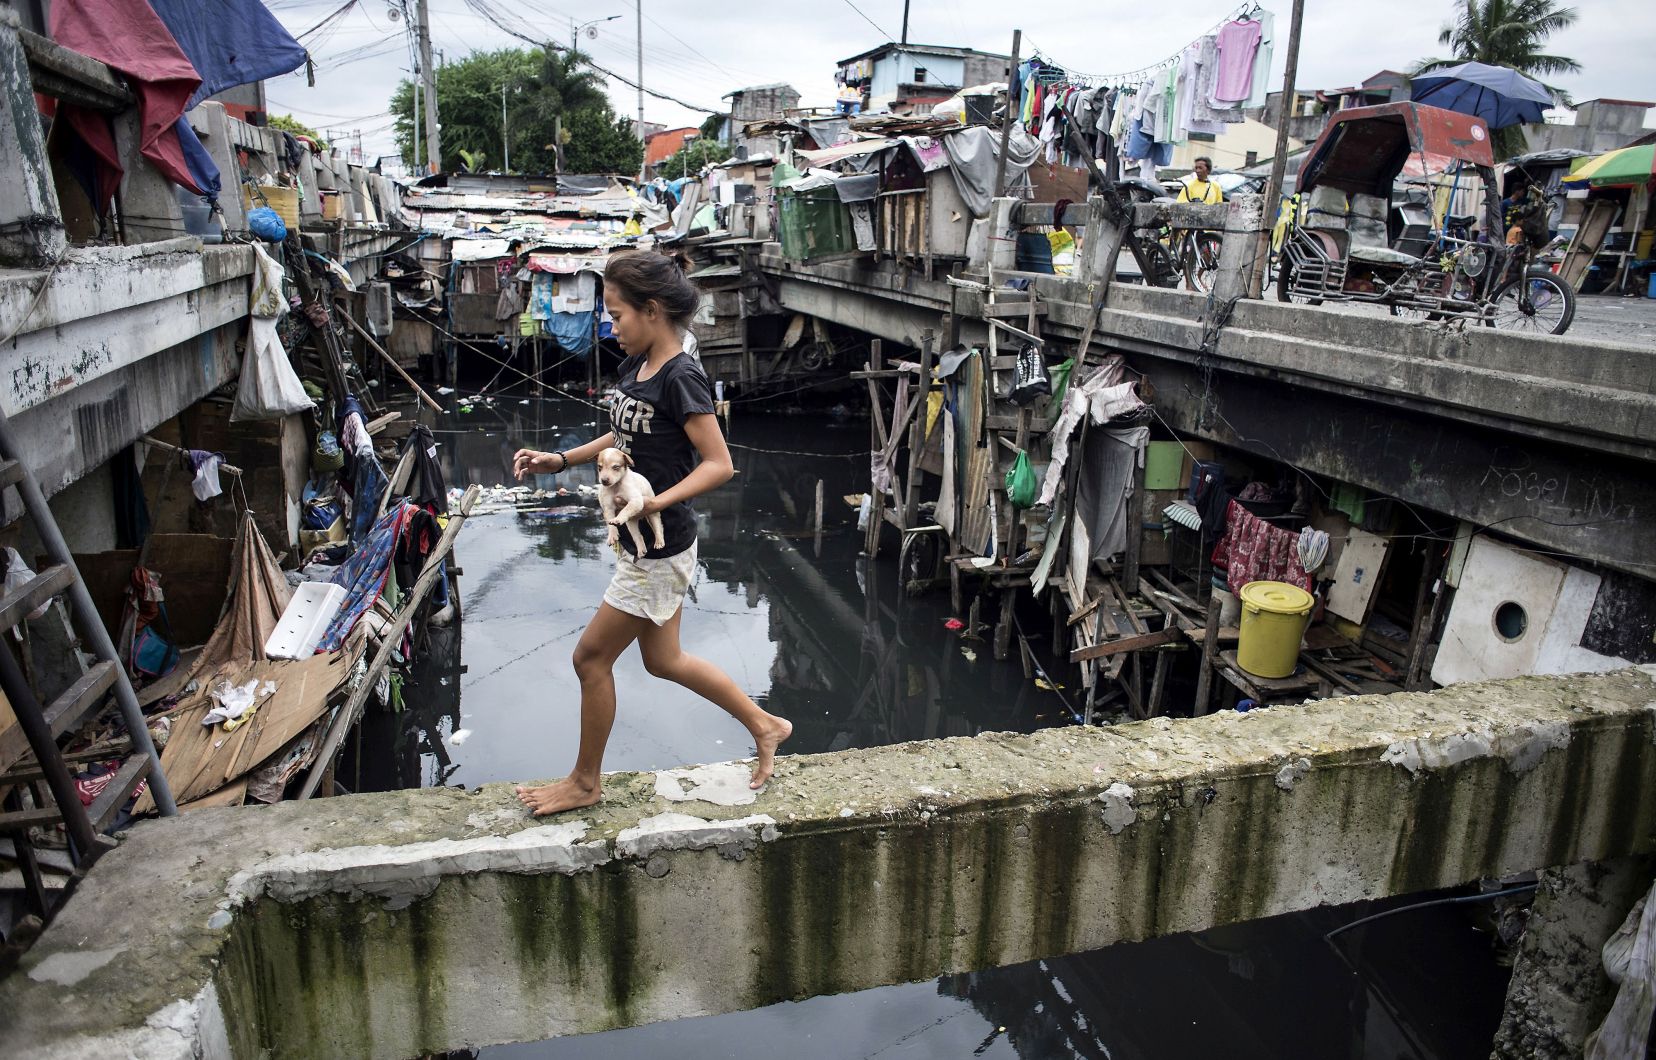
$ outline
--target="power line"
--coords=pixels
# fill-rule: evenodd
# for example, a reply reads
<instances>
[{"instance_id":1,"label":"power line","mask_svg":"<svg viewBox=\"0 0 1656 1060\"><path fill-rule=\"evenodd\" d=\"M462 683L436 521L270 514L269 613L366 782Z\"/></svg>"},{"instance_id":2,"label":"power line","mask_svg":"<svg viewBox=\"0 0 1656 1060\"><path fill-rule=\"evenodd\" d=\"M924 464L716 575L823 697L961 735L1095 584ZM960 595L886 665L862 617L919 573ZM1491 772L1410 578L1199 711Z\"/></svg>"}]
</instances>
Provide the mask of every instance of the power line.
<instances>
[{"instance_id":1,"label":"power line","mask_svg":"<svg viewBox=\"0 0 1656 1060\"><path fill-rule=\"evenodd\" d=\"M691 52L732 80L742 80L734 74L700 52L687 42L657 20L647 14L643 17L653 25L681 44Z\"/></svg>"},{"instance_id":2,"label":"power line","mask_svg":"<svg viewBox=\"0 0 1656 1060\"><path fill-rule=\"evenodd\" d=\"M536 38L507 24L502 18L510 16L497 11L489 0L465 0L468 6L511 36L535 46L563 53L571 52L570 48L550 40ZM633 80L586 58L586 64L599 72L620 82L625 85L667 102L671 102L691 110L709 114L722 112L722 108L712 108L689 102L644 86Z\"/></svg>"},{"instance_id":3,"label":"power line","mask_svg":"<svg viewBox=\"0 0 1656 1060\"><path fill-rule=\"evenodd\" d=\"M842 0L848 6L880 33L886 41L891 41L896 38L888 31L875 22L851 0Z\"/></svg>"},{"instance_id":4,"label":"power line","mask_svg":"<svg viewBox=\"0 0 1656 1060\"><path fill-rule=\"evenodd\" d=\"M347 0L344 4L309 29L295 35L295 40L302 40L338 19L345 14L357 4L358 0Z\"/></svg>"}]
</instances>

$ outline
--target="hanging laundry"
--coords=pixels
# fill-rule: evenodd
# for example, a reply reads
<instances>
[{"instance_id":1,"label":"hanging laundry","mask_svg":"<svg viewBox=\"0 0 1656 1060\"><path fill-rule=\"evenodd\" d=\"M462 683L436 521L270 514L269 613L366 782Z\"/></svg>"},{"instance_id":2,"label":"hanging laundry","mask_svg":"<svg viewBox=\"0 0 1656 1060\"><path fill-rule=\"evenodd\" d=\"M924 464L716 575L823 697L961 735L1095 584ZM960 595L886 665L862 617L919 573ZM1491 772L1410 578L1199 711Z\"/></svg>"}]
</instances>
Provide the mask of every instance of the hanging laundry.
<instances>
[{"instance_id":1,"label":"hanging laundry","mask_svg":"<svg viewBox=\"0 0 1656 1060\"><path fill-rule=\"evenodd\" d=\"M1218 65L1217 35L1207 35L1197 42L1197 62L1195 90L1192 95L1192 106L1190 128L1192 132L1202 132L1216 135L1223 131L1222 125L1244 122L1245 118L1241 113L1239 104L1230 103L1216 104L1212 98Z\"/></svg>"},{"instance_id":2,"label":"hanging laundry","mask_svg":"<svg viewBox=\"0 0 1656 1060\"><path fill-rule=\"evenodd\" d=\"M1256 516L1232 499L1227 508L1225 533L1210 556L1213 565L1227 568L1227 584L1232 592L1238 592L1249 582L1265 580L1286 582L1308 591L1312 589L1312 579L1302 566L1299 555L1299 535L1280 528Z\"/></svg>"},{"instance_id":3,"label":"hanging laundry","mask_svg":"<svg viewBox=\"0 0 1656 1060\"><path fill-rule=\"evenodd\" d=\"M553 314L553 302L557 277L552 274L536 272L533 278L529 309L532 319L543 321L548 320Z\"/></svg>"},{"instance_id":4,"label":"hanging laundry","mask_svg":"<svg viewBox=\"0 0 1656 1060\"><path fill-rule=\"evenodd\" d=\"M1249 20L1233 20L1223 25L1217 36L1217 71L1211 99L1216 103L1236 103L1247 99L1251 91L1255 58L1262 36L1261 22Z\"/></svg>"},{"instance_id":5,"label":"hanging laundry","mask_svg":"<svg viewBox=\"0 0 1656 1060\"><path fill-rule=\"evenodd\" d=\"M193 474L192 491L198 501L207 501L222 494L219 472L223 459L222 454L198 450L185 450L184 457Z\"/></svg>"},{"instance_id":6,"label":"hanging laundry","mask_svg":"<svg viewBox=\"0 0 1656 1060\"><path fill-rule=\"evenodd\" d=\"M1261 25L1261 42L1256 51L1252 71L1250 92L1243 106L1251 109L1263 107L1266 103L1274 45L1274 16L1268 11L1261 10L1256 16Z\"/></svg>"},{"instance_id":7,"label":"hanging laundry","mask_svg":"<svg viewBox=\"0 0 1656 1060\"><path fill-rule=\"evenodd\" d=\"M501 321L511 320L519 316L523 311L523 300L520 286L517 282L509 280L501 284L495 311L495 319Z\"/></svg>"}]
</instances>

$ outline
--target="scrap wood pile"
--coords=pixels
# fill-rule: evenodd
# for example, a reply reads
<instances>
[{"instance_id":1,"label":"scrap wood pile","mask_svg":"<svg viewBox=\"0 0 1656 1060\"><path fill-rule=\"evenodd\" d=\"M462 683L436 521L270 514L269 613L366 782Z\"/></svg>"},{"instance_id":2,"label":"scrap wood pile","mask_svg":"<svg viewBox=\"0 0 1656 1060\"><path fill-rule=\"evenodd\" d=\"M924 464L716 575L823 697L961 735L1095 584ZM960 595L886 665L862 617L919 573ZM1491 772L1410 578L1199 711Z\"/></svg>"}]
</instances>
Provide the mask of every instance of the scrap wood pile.
<instances>
[{"instance_id":1,"label":"scrap wood pile","mask_svg":"<svg viewBox=\"0 0 1656 1060\"><path fill-rule=\"evenodd\" d=\"M343 735L372 697L397 707L401 674L422 647L426 627L452 617L445 558L474 498L467 494L453 515L431 432L415 425L398 446L376 447L376 436L399 417L376 410L346 349L349 279L335 261L312 251L294 233L286 241L257 247L245 360L227 420L213 400L157 431L185 445L145 436L135 464L185 470L182 496L172 492L167 474L116 475L118 500L133 547L75 558L93 577L94 598L138 695L177 803L188 806L280 801L302 777L307 796L328 769ZM117 714L106 703L62 743L87 802L110 780L133 750ZM297 534L291 537L284 506L295 501L281 469L289 438L302 439L311 461ZM237 464L188 444L187 434L210 432L209 448L237 445ZM141 787L112 828L155 806ZM234 542L200 531L234 512ZM9 710L0 711L0 747L19 742ZM44 641L17 645L18 654L39 660L50 648ZM196 533L151 533L153 515ZM78 665L82 683L98 677L65 647L55 650ZM37 692L45 702L61 692L43 672ZM36 806L42 796L25 788L14 795ZM290 571L281 571L272 547L278 540ZM8 755L27 772L33 756ZM196 559L224 555L219 567ZM398 460L388 473L381 452Z\"/></svg>"}]
</instances>

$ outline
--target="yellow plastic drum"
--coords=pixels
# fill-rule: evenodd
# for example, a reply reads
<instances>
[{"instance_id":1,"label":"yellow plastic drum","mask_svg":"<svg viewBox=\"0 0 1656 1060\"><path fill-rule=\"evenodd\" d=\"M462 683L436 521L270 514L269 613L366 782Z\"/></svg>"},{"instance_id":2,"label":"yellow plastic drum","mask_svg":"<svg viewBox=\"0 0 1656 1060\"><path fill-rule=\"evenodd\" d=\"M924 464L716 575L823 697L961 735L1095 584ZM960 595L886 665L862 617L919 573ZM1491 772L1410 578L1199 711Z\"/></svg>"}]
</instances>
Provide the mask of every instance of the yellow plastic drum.
<instances>
[{"instance_id":1,"label":"yellow plastic drum","mask_svg":"<svg viewBox=\"0 0 1656 1060\"><path fill-rule=\"evenodd\" d=\"M1290 584L1272 581L1256 581L1244 585L1240 591L1241 603L1238 662L1248 673L1265 678L1283 678L1291 675L1296 669L1300 646L1315 600L1307 591Z\"/></svg>"}]
</instances>

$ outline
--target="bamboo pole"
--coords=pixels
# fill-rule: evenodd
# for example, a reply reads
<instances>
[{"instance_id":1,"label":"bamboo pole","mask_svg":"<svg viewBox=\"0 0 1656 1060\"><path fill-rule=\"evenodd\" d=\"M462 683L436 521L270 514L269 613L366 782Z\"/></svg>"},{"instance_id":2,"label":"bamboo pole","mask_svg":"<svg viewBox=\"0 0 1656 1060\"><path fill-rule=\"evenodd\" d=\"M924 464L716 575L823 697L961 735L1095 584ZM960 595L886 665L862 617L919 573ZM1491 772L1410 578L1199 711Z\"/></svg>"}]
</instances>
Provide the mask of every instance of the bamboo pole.
<instances>
[{"instance_id":1,"label":"bamboo pole","mask_svg":"<svg viewBox=\"0 0 1656 1060\"><path fill-rule=\"evenodd\" d=\"M413 390L418 397L432 410L440 413L444 411L443 406L426 393L420 386L372 336L347 312L342 311L341 315L352 329L365 340L368 346L380 356Z\"/></svg>"},{"instance_id":2,"label":"bamboo pole","mask_svg":"<svg viewBox=\"0 0 1656 1060\"><path fill-rule=\"evenodd\" d=\"M459 531L480 493L480 487L474 484L468 487L460 503L459 511L451 515L441 538L429 557L405 604L394 617L363 678L346 702L335 715L321 750L298 796L301 800L313 797L325 772L341 748L344 738L359 717L381 674L388 665L415 613L436 579L443 559L451 550Z\"/></svg>"}]
</instances>

